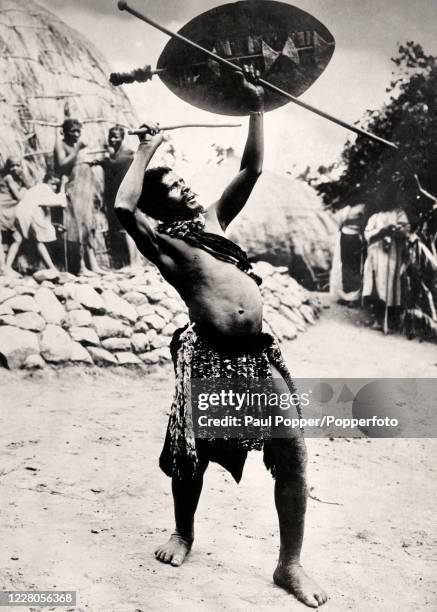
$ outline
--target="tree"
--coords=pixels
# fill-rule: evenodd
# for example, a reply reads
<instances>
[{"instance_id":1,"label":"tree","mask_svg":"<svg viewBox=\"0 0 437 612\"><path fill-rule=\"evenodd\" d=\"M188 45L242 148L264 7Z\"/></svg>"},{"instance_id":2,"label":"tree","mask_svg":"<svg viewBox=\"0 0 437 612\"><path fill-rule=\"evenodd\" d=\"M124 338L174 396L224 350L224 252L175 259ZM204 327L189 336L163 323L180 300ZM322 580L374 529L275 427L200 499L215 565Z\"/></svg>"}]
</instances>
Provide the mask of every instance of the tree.
<instances>
[{"instance_id":1,"label":"tree","mask_svg":"<svg viewBox=\"0 0 437 612\"><path fill-rule=\"evenodd\" d=\"M429 199L420 197L413 177L414 173L418 174L423 185L432 193L437 193L437 62L435 57L426 54L421 46L411 41L399 46L398 55L392 60L396 67L396 73L387 90L390 95L389 101L379 110L368 110L364 119L364 128L398 145L399 149L395 150L360 135L353 141L347 141L340 160L345 169L339 177L328 181L322 175L315 188L322 196L327 207L333 210L343 207L352 198L367 203L369 214L377 211L383 202L396 197L414 219L418 212L429 206Z\"/></svg>"}]
</instances>

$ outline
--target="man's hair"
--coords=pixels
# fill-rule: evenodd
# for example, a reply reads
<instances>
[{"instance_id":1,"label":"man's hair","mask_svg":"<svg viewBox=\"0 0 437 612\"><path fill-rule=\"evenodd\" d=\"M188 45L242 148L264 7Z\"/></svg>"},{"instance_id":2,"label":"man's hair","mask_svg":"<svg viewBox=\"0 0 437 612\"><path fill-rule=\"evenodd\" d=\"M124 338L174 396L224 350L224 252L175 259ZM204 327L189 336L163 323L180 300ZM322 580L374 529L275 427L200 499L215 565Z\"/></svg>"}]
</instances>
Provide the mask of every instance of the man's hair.
<instances>
[{"instance_id":1,"label":"man's hair","mask_svg":"<svg viewBox=\"0 0 437 612\"><path fill-rule=\"evenodd\" d=\"M162 178L171 172L171 168L164 166L159 166L146 170L143 181L142 191L138 203L138 208L147 215L155 219L159 220L159 205L160 201L166 194L166 187L162 183Z\"/></svg>"},{"instance_id":2,"label":"man's hair","mask_svg":"<svg viewBox=\"0 0 437 612\"><path fill-rule=\"evenodd\" d=\"M63 132L64 131L68 131L72 129L77 128L81 129L82 128L82 124L81 123L78 119L72 118L69 118L65 119L62 125Z\"/></svg>"},{"instance_id":3,"label":"man's hair","mask_svg":"<svg viewBox=\"0 0 437 612\"><path fill-rule=\"evenodd\" d=\"M8 174L12 166L16 164L18 162L21 166L21 161L19 157L17 156L11 156L7 158L3 169L3 173L4 175Z\"/></svg>"},{"instance_id":4,"label":"man's hair","mask_svg":"<svg viewBox=\"0 0 437 612\"><path fill-rule=\"evenodd\" d=\"M108 132L108 136L115 133L120 133L122 139L124 139L125 135L125 131L123 127L121 125L117 124L116 125L110 128Z\"/></svg>"}]
</instances>

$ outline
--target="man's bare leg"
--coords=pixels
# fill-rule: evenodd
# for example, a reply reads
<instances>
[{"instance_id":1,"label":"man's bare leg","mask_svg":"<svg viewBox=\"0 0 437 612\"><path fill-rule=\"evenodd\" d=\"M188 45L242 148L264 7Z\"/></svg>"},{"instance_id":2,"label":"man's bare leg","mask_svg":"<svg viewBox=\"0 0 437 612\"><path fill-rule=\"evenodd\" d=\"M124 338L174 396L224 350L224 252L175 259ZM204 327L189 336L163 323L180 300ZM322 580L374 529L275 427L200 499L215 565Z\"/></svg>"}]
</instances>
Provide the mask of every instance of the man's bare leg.
<instances>
[{"instance_id":1,"label":"man's bare leg","mask_svg":"<svg viewBox=\"0 0 437 612\"><path fill-rule=\"evenodd\" d=\"M37 249L40 256L47 268L53 270L57 271L57 269L52 260L45 244L40 242L37 242Z\"/></svg>"},{"instance_id":2,"label":"man's bare leg","mask_svg":"<svg viewBox=\"0 0 437 612\"><path fill-rule=\"evenodd\" d=\"M327 596L323 590L304 571L300 562L300 556L304 533L304 525L307 497L307 487L305 471L306 457L305 443L303 439L294 440L296 448L293 459L293 469L286 472L277 474L275 485L275 502L279 520L280 534L280 551L278 564L273 576L274 582L294 595L301 601L311 607L316 608L326 602Z\"/></svg>"},{"instance_id":3,"label":"man's bare leg","mask_svg":"<svg viewBox=\"0 0 437 612\"><path fill-rule=\"evenodd\" d=\"M85 245L79 242L79 270L78 274L84 276L92 277L103 272L98 265L93 248ZM85 251L90 265L90 267L88 267L85 262Z\"/></svg>"},{"instance_id":4,"label":"man's bare leg","mask_svg":"<svg viewBox=\"0 0 437 612\"><path fill-rule=\"evenodd\" d=\"M13 270L12 266L18 254L22 241L21 236L19 239L15 239L13 243L10 246L7 255L4 270L5 275L19 275L15 270Z\"/></svg>"},{"instance_id":5,"label":"man's bare leg","mask_svg":"<svg viewBox=\"0 0 437 612\"><path fill-rule=\"evenodd\" d=\"M139 253L135 243L131 237L126 233L126 242L128 251L129 263L129 267L136 267L140 266Z\"/></svg>"},{"instance_id":6,"label":"man's bare leg","mask_svg":"<svg viewBox=\"0 0 437 612\"><path fill-rule=\"evenodd\" d=\"M182 479L172 478L172 489L174 504L174 510L176 527L168 542L155 550L155 558L164 563L169 563L174 566L179 566L184 562L185 558L190 551L194 540L194 517L200 496L203 484L203 475L207 465L201 468L200 475L193 479Z\"/></svg>"},{"instance_id":7,"label":"man's bare leg","mask_svg":"<svg viewBox=\"0 0 437 612\"><path fill-rule=\"evenodd\" d=\"M87 249L87 253L90 267L91 271L97 274L102 274L103 270L99 267L95 253L94 248L92 247L88 247Z\"/></svg>"},{"instance_id":8,"label":"man's bare leg","mask_svg":"<svg viewBox=\"0 0 437 612\"><path fill-rule=\"evenodd\" d=\"M323 589L304 572L300 561L300 557L304 534L304 526L308 491L306 477L307 452L304 438L298 434L296 438L292 439L281 452L280 463L286 465L284 470L278 464L275 485L275 503L278 515L280 534L280 551L278 563L273 576L274 583L291 593L300 601L311 607L316 608L327 601L327 596ZM277 370L271 366L274 379L273 388L276 393L288 393L288 388Z\"/></svg>"}]
</instances>

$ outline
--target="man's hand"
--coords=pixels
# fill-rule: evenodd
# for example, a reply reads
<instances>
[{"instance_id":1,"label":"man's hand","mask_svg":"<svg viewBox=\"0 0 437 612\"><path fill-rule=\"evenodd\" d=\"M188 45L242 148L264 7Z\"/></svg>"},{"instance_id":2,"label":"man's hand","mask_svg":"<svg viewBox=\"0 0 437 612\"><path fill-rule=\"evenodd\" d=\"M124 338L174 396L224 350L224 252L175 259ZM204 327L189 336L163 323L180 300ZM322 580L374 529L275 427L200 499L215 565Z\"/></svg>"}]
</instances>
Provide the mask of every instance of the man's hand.
<instances>
[{"instance_id":1,"label":"man's hand","mask_svg":"<svg viewBox=\"0 0 437 612\"><path fill-rule=\"evenodd\" d=\"M79 152L80 151L87 147L88 145L82 141L80 139L76 144L76 148Z\"/></svg>"},{"instance_id":2,"label":"man's hand","mask_svg":"<svg viewBox=\"0 0 437 612\"><path fill-rule=\"evenodd\" d=\"M159 125L160 124L149 121L142 124L139 128L145 132L137 135L141 143L146 143L157 147L163 142L164 138L163 134L160 130Z\"/></svg>"},{"instance_id":3,"label":"man's hand","mask_svg":"<svg viewBox=\"0 0 437 612\"><path fill-rule=\"evenodd\" d=\"M264 110L264 90L262 86L257 83L261 73L253 67L245 64L243 67L243 72L237 71L233 72L233 78L235 85L235 91L240 97L244 98L251 111L258 112Z\"/></svg>"}]
</instances>

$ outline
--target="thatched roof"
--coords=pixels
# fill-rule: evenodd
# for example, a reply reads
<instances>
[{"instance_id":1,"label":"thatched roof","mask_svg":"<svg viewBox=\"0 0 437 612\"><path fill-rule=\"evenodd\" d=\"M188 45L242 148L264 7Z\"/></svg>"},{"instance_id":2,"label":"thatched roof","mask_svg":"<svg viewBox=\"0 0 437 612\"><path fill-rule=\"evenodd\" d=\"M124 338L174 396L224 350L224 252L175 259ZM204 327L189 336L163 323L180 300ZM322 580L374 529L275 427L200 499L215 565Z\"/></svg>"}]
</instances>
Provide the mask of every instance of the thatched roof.
<instances>
[{"instance_id":1,"label":"thatched roof","mask_svg":"<svg viewBox=\"0 0 437 612\"><path fill-rule=\"evenodd\" d=\"M321 200L313 189L300 180L265 170L256 185L244 210L230 226L229 235L246 249L252 259L263 259L277 265L290 265L290 259L299 255L313 271L328 271L330 266L334 237L338 227L331 213L323 210ZM201 200L208 204L218 198L223 190L238 170L240 160L234 156L230 156L218 166L212 164L210 169L192 177L192 187L201 195Z\"/></svg>"},{"instance_id":2,"label":"thatched roof","mask_svg":"<svg viewBox=\"0 0 437 612\"><path fill-rule=\"evenodd\" d=\"M0 0L0 120L2 127L0 134L0 164L10 155L25 156L31 174L40 177L45 167L44 151L53 151L57 127L64 120L64 107L68 102L69 114L83 121L83 139L88 145L89 150L101 149L106 139L108 128L116 122L129 127L137 123L129 101L121 89L112 87L108 82L109 68L100 54L89 41L54 15L32 0Z\"/></svg>"}]
</instances>

